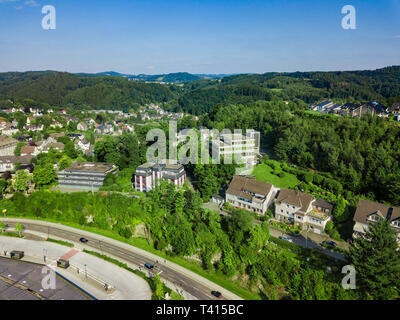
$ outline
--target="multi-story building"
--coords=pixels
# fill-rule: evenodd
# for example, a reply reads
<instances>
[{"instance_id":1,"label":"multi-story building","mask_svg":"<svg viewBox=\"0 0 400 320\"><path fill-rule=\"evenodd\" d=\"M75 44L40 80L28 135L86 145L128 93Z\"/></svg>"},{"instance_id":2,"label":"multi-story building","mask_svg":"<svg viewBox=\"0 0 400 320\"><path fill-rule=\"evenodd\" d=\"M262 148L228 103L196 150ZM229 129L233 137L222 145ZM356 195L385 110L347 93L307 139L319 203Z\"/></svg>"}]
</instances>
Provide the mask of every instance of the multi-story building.
<instances>
[{"instance_id":1,"label":"multi-story building","mask_svg":"<svg viewBox=\"0 0 400 320\"><path fill-rule=\"evenodd\" d=\"M114 164L106 163L82 162L73 162L66 170L59 171L58 176L58 180L60 188L76 189L83 190L98 190L103 184L106 175L110 173L115 174L118 170Z\"/></svg>"},{"instance_id":2,"label":"multi-story building","mask_svg":"<svg viewBox=\"0 0 400 320\"><path fill-rule=\"evenodd\" d=\"M19 142L15 139L11 138L7 136L0 136L0 156L12 156L14 155L14 151L18 143Z\"/></svg>"},{"instance_id":3,"label":"multi-story building","mask_svg":"<svg viewBox=\"0 0 400 320\"><path fill-rule=\"evenodd\" d=\"M326 224L331 218L334 205L324 200L316 199L311 195L297 191L288 189L280 189L280 190L275 201L275 218L280 221L287 222L296 225L301 228L308 228L316 233L321 234L325 228Z\"/></svg>"},{"instance_id":4,"label":"multi-story building","mask_svg":"<svg viewBox=\"0 0 400 320\"><path fill-rule=\"evenodd\" d=\"M18 163L20 167L21 166L25 166L29 165L31 160L34 157L30 156L0 156L0 173L3 173L7 171L14 171L16 168L16 164Z\"/></svg>"},{"instance_id":5,"label":"multi-story building","mask_svg":"<svg viewBox=\"0 0 400 320\"><path fill-rule=\"evenodd\" d=\"M162 180L167 180L169 181L179 188L183 186L183 185L186 180L186 173L183 165L179 164L159 163L157 164L149 162L142 165L136 168L135 179L135 190L142 192L148 192L155 188Z\"/></svg>"},{"instance_id":6,"label":"multi-story building","mask_svg":"<svg viewBox=\"0 0 400 320\"><path fill-rule=\"evenodd\" d=\"M239 134L225 133L221 133L217 139L213 139L211 143L212 157L221 161L221 157L233 159L233 160L237 159L236 162L248 165L253 165L257 164L257 158L260 152L260 133L256 131L252 130L247 130L246 135Z\"/></svg>"},{"instance_id":7,"label":"multi-story building","mask_svg":"<svg viewBox=\"0 0 400 320\"><path fill-rule=\"evenodd\" d=\"M234 176L226 192L226 203L238 208L256 212L260 215L264 214L273 201L278 191L272 184L256 180L252 178L244 176Z\"/></svg>"},{"instance_id":8,"label":"multi-story building","mask_svg":"<svg viewBox=\"0 0 400 320\"><path fill-rule=\"evenodd\" d=\"M355 224L353 228L353 237L365 236L368 230L370 225L374 223L380 219L387 219L390 223L391 227L397 232L397 240L400 246L400 208L396 207L392 207L384 204L379 203L361 199L358 204L354 217Z\"/></svg>"}]
</instances>

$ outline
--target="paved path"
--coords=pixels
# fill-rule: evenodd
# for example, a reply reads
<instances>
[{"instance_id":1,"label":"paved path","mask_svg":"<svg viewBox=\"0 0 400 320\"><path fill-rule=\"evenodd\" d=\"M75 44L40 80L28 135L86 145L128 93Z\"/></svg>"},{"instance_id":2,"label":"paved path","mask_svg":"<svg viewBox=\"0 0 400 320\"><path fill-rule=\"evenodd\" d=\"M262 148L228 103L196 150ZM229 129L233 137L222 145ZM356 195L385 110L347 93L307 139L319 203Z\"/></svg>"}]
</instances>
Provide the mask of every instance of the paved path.
<instances>
[{"instance_id":1,"label":"paved path","mask_svg":"<svg viewBox=\"0 0 400 320\"><path fill-rule=\"evenodd\" d=\"M61 274L86 290L100 300L150 300L152 293L148 284L145 280L130 272L104 260L77 250L72 250L65 246L46 241L38 241L9 237L0 237L0 252L3 256L5 251L9 252L12 250L17 250L24 251L29 261L32 261L49 265ZM87 282L85 272L90 275L116 288L113 293L107 294L104 290L100 290L100 286L94 287ZM80 276L75 272L76 268L61 269L56 267L56 262L60 257L66 255L70 255L69 261L71 265L81 270Z\"/></svg>"},{"instance_id":2,"label":"paved path","mask_svg":"<svg viewBox=\"0 0 400 320\"><path fill-rule=\"evenodd\" d=\"M161 257L128 244L96 234L54 223L32 220L8 218L0 218L0 221L3 221L12 227L18 222L27 230L32 231L40 232L45 235L49 234L52 238L57 237L69 241L79 243L79 240L82 236L89 240L87 244L80 244L80 247L99 252L104 253L122 262L127 261L135 265L140 266L142 271L146 272L150 275L150 271L144 268L144 265L147 261L155 266L155 271L159 273L162 280L173 285L196 299L205 300L216 300L217 298L210 294L213 289L221 292L224 299L235 300L241 300L243 299L222 287L199 275L191 271Z\"/></svg>"}]
</instances>

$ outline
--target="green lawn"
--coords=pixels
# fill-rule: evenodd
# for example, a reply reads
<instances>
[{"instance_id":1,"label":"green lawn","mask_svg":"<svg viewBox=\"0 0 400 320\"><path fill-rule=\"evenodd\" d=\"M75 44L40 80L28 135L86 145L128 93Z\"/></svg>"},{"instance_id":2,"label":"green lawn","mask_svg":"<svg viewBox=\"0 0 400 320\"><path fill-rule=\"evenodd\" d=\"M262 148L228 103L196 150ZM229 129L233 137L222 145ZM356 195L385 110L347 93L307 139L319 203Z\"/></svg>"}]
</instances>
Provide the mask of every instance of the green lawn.
<instances>
[{"instance_id":1,"label":"green lawn","mask_svg":"<svg viewBox=\"0 0 400 320\"><path fill-rule=\"evenodd\" d=\"M276 162L277 168L275 170L269 166L265 164L260 164L255 167L252 174L256 177L257 180L264 181L272 184L276 187L293 189L297 185L300 183L300 182L295 175L285 172L284 173L280 167L279 162ZM277 175L273 174L273 170L274 171L281 173L283 172L284 176L280 177Z\"/></svg>"}]
</instances>

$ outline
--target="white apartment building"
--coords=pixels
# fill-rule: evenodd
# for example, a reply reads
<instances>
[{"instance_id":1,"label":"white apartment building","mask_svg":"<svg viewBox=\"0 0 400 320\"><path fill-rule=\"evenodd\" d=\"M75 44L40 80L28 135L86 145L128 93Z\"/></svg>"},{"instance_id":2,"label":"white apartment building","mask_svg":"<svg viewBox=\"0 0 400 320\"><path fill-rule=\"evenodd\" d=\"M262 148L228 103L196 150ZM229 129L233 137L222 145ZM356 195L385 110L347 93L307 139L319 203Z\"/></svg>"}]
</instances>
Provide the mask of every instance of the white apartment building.
<instances>
[{"instance_id":1,"label":"white apartment building","mask_svg":"<svg viewBox=\"0 0 400 320\"><path fill-rule=\"evenodd\" d=\"M228 158L235 160L235 162L245 164L248 166L257 165L257 158L260 152L260 133L256 131L252 130L247 130L246 135L239 134L225 133L220 134L217 139L213 139L211 143L212 155L213 159L219 159L221 162L221 157Z\"/></svg>"},{"instance_id":2,"label":"white apartment building","mask_svg":"<svg viewBox=\"0 0 400 320\"><path fill-rule=\"evenodd\" d=\"M183 165L179 164L159 163L157 164L149 162L142 165L136 168L135 179L135 190L142 192L149 192L157 186L161 180L167 180L169 181L179 188L183 186L183 185L186 180L186 173Z\"/></svg>"},{"instance_id":3,"label":"white apartment building","mask_svg":"<svg viewBox=\"0 0 400 320\"><path fill-rule=\"evenodd\" d=\"M244 176L237 176L239 175L233 177L233 179L229 186L228 190L226 192L226 202L233 206L238 208L256 212L260 215L264 214L273 201L279 189L275 188L272 184L260 181Z\"/></svg>"}]
</instances>

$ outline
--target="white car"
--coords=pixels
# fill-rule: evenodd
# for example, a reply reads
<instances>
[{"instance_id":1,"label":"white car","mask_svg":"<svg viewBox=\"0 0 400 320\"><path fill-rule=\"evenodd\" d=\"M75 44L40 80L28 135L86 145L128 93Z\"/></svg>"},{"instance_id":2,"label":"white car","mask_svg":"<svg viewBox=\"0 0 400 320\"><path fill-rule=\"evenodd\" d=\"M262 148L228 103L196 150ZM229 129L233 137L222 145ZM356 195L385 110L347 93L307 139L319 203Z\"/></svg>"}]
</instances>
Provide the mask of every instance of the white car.
<instances>
[{"instance_id":1,"label":"white car","mask_svg":"<svg viewBox=\"0 0 400 320\"><path fill-rule=\"evenodd\" d=\"M278 238L289 242L293 242L293 240L289 238L284 236L281 236Z\"/></svg>"}]
</instances>

